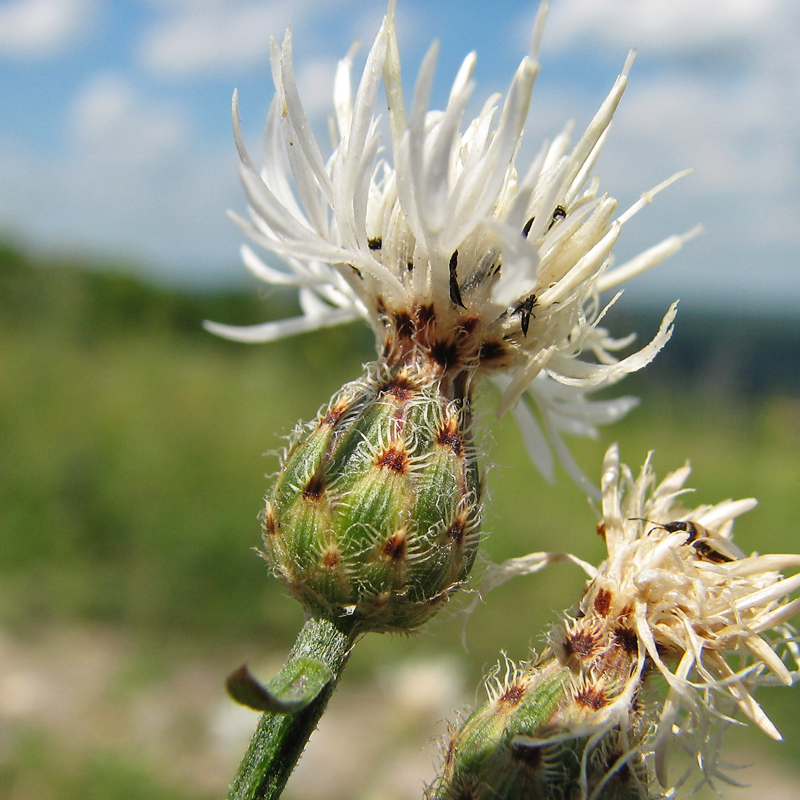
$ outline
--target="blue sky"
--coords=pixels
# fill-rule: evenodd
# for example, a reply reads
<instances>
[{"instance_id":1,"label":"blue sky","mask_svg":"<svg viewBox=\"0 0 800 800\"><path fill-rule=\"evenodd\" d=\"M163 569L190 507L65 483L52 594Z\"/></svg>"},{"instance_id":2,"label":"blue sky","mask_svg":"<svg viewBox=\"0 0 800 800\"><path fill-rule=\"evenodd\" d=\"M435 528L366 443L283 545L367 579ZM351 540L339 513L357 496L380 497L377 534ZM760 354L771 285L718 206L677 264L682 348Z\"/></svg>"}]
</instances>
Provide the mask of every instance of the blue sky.
<instances>
[{"instance_id":1,"label":"blue sky","mask_svg":"<svg viewBox=\"0 0 800 800\"><path fill-rule=\"evenodd\" d=\"M226 209L246 209L237 181L230 125L230 93L238 86L247 142L255 153L272 90L268 58L270 35L279 38L291 18L299 87L310 116L324 142L333 70L354 39L363 39L362 58L384 12L384 0L3 0L0 7L0 232L33 249L123 258L149 277L188 286L243 281L246 272L237 260L241 235L226 216ZM628 298L713 305L738 313L746 308L792 310L800 306L800 4L787 0L552 0L522 162L573 118L579 128L588 122L633 46L639 48L630 83L597 168L604 188L626 205L670 174L691 166L695 171L663 193L627 226L619 247L620 260L671 234L703 224L706 232L670 261L630 285ZM536 4L519 0L398 0L401 53L409 90L425 50L435 37L441 42L433 104L442 105L461 59L473 48L478 54L476 108L493 91L504 91L527 46Z\"/></svg>"}]
</instances>

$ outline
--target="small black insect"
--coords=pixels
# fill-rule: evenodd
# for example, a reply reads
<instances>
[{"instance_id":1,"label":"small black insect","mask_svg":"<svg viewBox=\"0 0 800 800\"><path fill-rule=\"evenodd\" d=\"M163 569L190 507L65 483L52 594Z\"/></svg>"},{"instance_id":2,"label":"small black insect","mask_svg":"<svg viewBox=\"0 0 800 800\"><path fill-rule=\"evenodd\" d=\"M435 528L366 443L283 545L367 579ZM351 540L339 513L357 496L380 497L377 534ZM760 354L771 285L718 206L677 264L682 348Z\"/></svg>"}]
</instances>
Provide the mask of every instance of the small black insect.
<instances>
[{"instance_id":1,"label":"small black insect","mask_svg":"<svg viewBox=\"0 0 800 800\"><path fill-rule=\"evenodd\" d=\"M519 304L517 310L520 314L520 322L523 336L526 336L529 328L530 319L532 315L532 311L536 304L536 294L532 294Z\"/></svg>"},{"instance_id":2,"label":"small black insect","mask_svg":"<svg viewBox=\"0 0 800 800\"><path fill-rule=\"evenodd\" d=\"M682 531L688 533L686 543L691 543L695 541L700 537L707 535L706 529L690 521L681 521L679 520L657 525L661 528L671 533Z\"/></svg>"},{"instance_id":3,"label":"small black insect","mask_svg":"<svg viewBox=\"0 0 800 800\"><path fill-rule=\"evenodd\" d=\"M566 209L561 205L557 205L553 213L552 218L549 225L548 230L552 228L555 223L566 217Z\"/></svg>"},{"instance_id":4,"label":"small black insect","mask_svg":"<svg viewBox=\"0 0 800 800\"><path fill-rule=\"evenodd\" d=\"M522 231L522 237L527 238L533 223L535 219L535 216L529 219L525 224Z\"/></svg>"},{"instance_id":5,"label":"small black insect","mask_svg":"<svg viewBox=\"0 0 800 800\"><path fill-rule=\"evenodd\" d=\"M714 563L727 563L735 560L739 557L728 548L726 540L719 537L701 525L687 520L677 520L662 524L650 523L670 533L683 532L687 533L686 544L691 544L700 557L707 561ZM646 522L650 520L641 520Z\"/></svg>"},{"instance_id":6,"label":"small black insect","mask_svg":"<svg viewBox=\"0 0 800 800\"><path fill-rule=\"evenodd\" d=\"M553 212L551 220L548 227L549 231L555 223L566 217L566 209L561 205L557 205ZM527 238L536 216L532 216L525 224L522 231L522 237Z\"/></svg>"},{"instance_id":7,"label":"small black insect","mask_svg":"<svg viewBox=\"0 0 800 800\"><path fill-rule=\"evenodd\" d=\"M669 532L685 531L688 535L686 543L691 544L701 557L714 563L725 563L736 560L736 555L729 552L724 552L726 542L715 535L699 524L689 521L673 521L660 526Z\"/></svg>"},{"instance_id":8,"label":"small black insect","mask_svg":"<svg viewBox=\"0 0 800 800\"><path fill-rule=\"evenodd\" d=\"M455 250L450 258L449 267L449 288L450 298L453 304L465 309L457 277L457 272L458 250Z\"/></svg>"}]
</instances>

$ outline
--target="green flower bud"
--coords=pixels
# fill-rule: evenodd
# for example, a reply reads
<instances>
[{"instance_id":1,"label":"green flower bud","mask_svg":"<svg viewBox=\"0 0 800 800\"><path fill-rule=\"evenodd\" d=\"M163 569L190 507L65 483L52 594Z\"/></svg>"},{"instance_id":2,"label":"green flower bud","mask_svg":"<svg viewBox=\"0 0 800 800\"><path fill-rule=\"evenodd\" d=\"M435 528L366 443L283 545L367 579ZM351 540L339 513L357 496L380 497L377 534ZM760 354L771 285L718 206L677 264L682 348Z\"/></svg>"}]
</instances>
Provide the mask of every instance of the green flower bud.
<instances>
[{"instance_id":1,"label":"green flower bud","mask_svg":"<svg viewBox=\"0 0 800 800\"><path fill-rule=\"evenodd\" d=\"M476 554L480 516L480 481L469 432L470 412L468 399L444 396L441 377L400 363L390 367L380 362L369 365L364 378L346 385L310 425L301 427L286 453L272 494L268 497L263 519L266 556L274 571L309 612L332 618L349 617L357 630L408 630L425 622L467 578Z\"/></svg>"},{"instance_id":2,"label":"green flower bud","mask_svg":"<svg viewBox=\"0 0 800 800\"><path fill-rule=\"evenodd\" d=\"M604 629L589 618L574 621L553 635L553 643L542 659L517 669L507 663L505 680L488 689L490 697L452 734L445 752L442 774L427 792L428 800L622 800L649 800L652 782L640 745L644 738L646 723L639 699L640 675L631 676L636 660L636 642L623 631Z\"/></svg>"}]
</instances>

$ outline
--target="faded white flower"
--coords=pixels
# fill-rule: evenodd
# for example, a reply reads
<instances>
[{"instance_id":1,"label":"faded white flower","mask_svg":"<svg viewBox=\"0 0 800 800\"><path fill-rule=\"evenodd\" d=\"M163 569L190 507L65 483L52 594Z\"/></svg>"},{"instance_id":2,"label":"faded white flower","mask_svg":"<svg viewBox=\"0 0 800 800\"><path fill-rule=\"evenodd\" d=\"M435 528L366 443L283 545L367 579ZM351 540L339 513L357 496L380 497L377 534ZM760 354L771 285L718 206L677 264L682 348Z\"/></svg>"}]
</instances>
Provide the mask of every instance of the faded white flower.
<instances>
[{"instance_id":1,"label":"faded white flower","mask_svg":"<svg viewBox=\"0 0 800 800\"><path fill-rule=\"evenodd\" d=\"M771 738L781 739L779 732L753 697L753 689L764 682L791 685L798 669L798 649L787 621L800 610L800 599L788 599L800 586L800 574L784 577L781 570L800 568L800 554L746 555L731 541L733 519L757 505L753 498L687 509L679 501L691 468L687 465L672 473L657 485L648 459L636 479L625 465L620 467L618 449L614 445L605 456L602 484L603 530L609 557L598 569L581 603L581 611L629 621L645 653L638 666L638 673L654 665L669 686L654 741L656 771L661 784L667 786L666 753L674 741L695 755L707 778L721 777L717 761L719 738L715 730L726 723L732 704Z\"/></svg>"},{"instance_id":2,"label":"faded white flower","mask_svg":"<svg viewBox=\"0 0 800 800\"><path fill-rule=\"evenodd\" d=\"M447 384L460 386L453 396L466 396L477 375L494 375L503 390L498 413L514 408L534 461L548 477L553 473L548 436L573 476L580 476L560 440L561 432L593 436L595 426L621 417L636 401L630 398L592 403L589 393L647 365L670 337L676 307L669 310L652 342L620 360L616 354L634 338L614 339L600 324L607 307L598 296L673 254L694 232L669 238L625 264L612 269L611 251L625 223L678 175L654 188L624 214L590 175L627 82L632 56L583 136L570 148L568 126L521 171L515 166L538 67L537 57L546 8L543 4L536 23L530 54L523 59L504 98L490 97L474 120L463 121L473 90L474 52L463 61L444 111L427 110L437 50L434 44L423 61L410 107L403 96L393 0L353 93L351 74L355 47L339 64L335 78L332 129L335 146L327 160L320 151L296 89L289 31L281 48L272 43L272 70L276 91L265 128L263 166L258 170L244 146L235 94L233 116L241 179L250 202L250 219L233 217L253 242L281 259L280 268L264 262L248 245L242 248L244 264L270 285L297 287L303 316L242 328L208 322L208 330L239 341L262 342L363 317L372 326L380 356L389 363L428 362ZM387 99L392 160L382 157L375 100L382 80ZM545 435L530 408L538 409Z\"/></svg>"},{"instance_id":3,"label":"faded white flower","mask_svg":"<svg viewBox=\"0 0 800 800\"><path fill-rule=\"evenodd\" d=\"M616 444L605 455L602 480L602 519L597 528L606 543L609 557L597 568L564 553L537 553L494 567L483 582L484 591L514 575L530 574L555 561L569 560L580 565L591 577L576 615L550 633L550 645L531 673L538 682L549 661L571 671L571 702L584 710L565 712L558 727L515 739L518 744L538 748L569 740L586 739L582 777L584 790L593 749L613 734L616 749L607 774L593 794L586 791L580 797L596 796L624 764L651 763L659 783L670 793L684 784L699 765L703 781L730 780L719 760L720 736L738 711L774 740L782 737L752 694L759 685L791 684L797 679L800 654L793 629L787 623L800 609L800 599L789 599L800 587L800 573L785 578L781 571L800 567L800 554L745 555L731 539L734 518L756 506L754 498L688 508L682 503L690 470L686 464L657 484L648 458L637 477L620 460ZM683 775L668 776L667 755L677 748L690 754L692 762ZM652 687L658 675L666 682L665 695Z\"/></svg>"}]
</instances>

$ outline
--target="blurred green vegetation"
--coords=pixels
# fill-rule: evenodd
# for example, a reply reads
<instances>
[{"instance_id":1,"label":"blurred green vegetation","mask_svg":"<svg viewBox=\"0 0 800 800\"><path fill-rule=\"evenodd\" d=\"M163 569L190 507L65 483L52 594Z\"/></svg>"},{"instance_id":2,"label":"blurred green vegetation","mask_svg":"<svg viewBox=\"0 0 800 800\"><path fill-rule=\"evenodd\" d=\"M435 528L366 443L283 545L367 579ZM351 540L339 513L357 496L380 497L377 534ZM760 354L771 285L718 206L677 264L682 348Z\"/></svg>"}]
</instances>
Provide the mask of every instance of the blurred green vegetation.
<instances>
[{"instance_id":1,"label":"blurred green vegetation","mask_svg":"<svg viewBox=\"0 0 800 800\"><path fill-rule=\"evenodd\" d=\"M123 274L85 271L68 264L33 268L18 252L0 252L0 374L0 436L3 442L0 466L0 567L2 578L0 618L7 624L23 627L73 618L107 620L146 630L173 628L190 635L237 634L256 636L281 624L280 603L265 603L266 568L249 550L259 543L257 517L266 484L264 473L274 471L278 460L263 453L278 449L297 418L308 417L357 367L351 360L335 365L337 351L350 352L351 331L336 330L319 339L296 340L290 347L250 348L225 342L201 330L203 318L258 322L265 306L256 295L185 296L149 287Z\"/></svg>"},{"instance_id":2,"label":"blurred green vegetation","mask_svg":"<svg viewBox=\"0 0 800 800\"><path fill-rule=\"evenodd\" d=\"M88 270L71 262L37 264L7 245L0 252L0 627L24 638L44 628L78 622L116 626L144 645L156 666L185 641L230 657L230 666L287 648L302 617L253 550L261 540L257 518L282 439L298 419L307 419L373 355L366 326L336 328L270 345L250 346L222 341L201 329L203 319L246 325L293 313L291 299L258 291L196 295L155 288L112 268ZM637 470L651 448L660 477L691 458L698 503L756 495L761 505L738 523L737 538L746 551L797 551L800 498L800 408L796 354L800 337L797 321L683 319L679 313L677 338L646 372L622 388L644 399L624 422L603 431L600 441L572 441L572 449L590 479L597 480L605 446L619 440L624 461ZM592 561L603 557L594 516L583 494L563 474L550 486L529 465L511 420L496 421L487 411L481 422L491 461L485 552L495 561L537 550L569 550ZM574 568L563 565L496 590L467 624L468 656L460 648L461 619L449 611L415 638L369 636L360 646L349 670L356 679L382 661L449 650L468 660L469 680L475 682L503 649L519 660L544 625L576 600L584 581ZM127 778L100 756L73 771L59 797L161 797L145 778ZM765 706L788 736L786 744L771 751L800 761L800 695L764 692ZM615 333L637 328L643 340L656 332L658 314L623 317L611 314ZM128 789L97 789L117 780Z\"/></svg>"}]
</instances>

